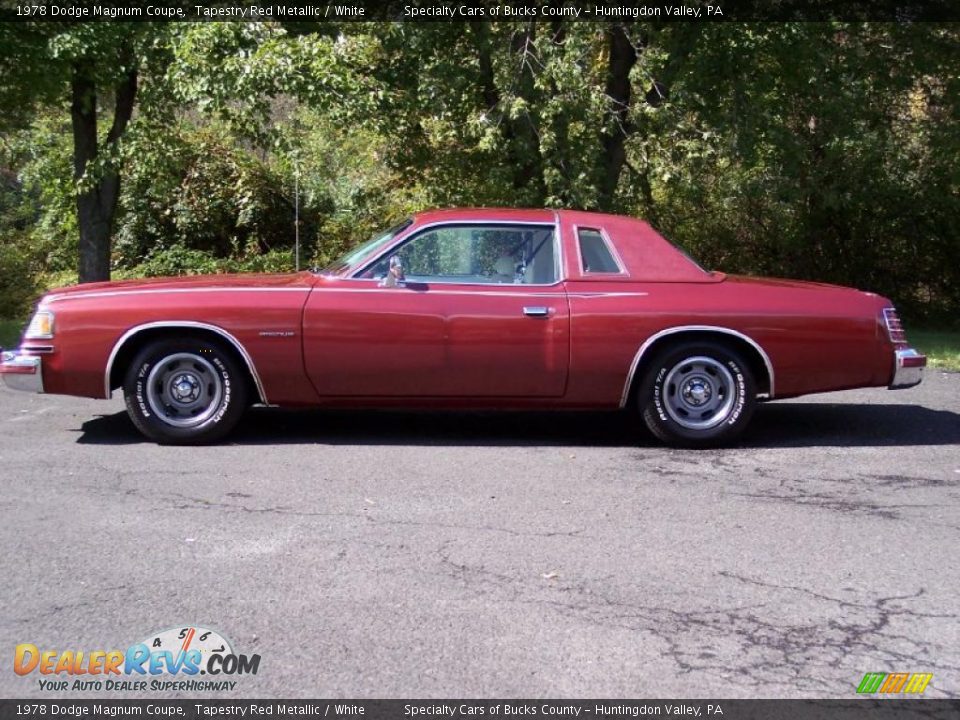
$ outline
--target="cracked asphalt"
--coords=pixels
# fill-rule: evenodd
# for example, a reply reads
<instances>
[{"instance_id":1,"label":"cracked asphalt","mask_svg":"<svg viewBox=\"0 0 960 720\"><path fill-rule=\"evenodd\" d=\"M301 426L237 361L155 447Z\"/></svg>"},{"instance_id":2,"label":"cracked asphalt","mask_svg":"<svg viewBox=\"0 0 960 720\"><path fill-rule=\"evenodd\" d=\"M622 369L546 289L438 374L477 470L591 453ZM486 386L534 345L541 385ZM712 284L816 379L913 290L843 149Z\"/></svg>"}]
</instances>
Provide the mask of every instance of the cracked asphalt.
<instances>
[{"instance_id":1,"label":"cracked asphalt","mask_svg":"<svg viewBox=\"0 0 960 720\"><path fill-rule=\"evenodd\" d=\"M228 445L200 448L165 448L142 441L122 411L122 402L25 395L0 389L0 550L4 559L0 592L0 697L103 697L105 693L50 693L11 670L15 644L29 642L46 649L123 649L159 629L194 624L217 629L242 653L261 655L260 671L221 697L788 697L851 698L864 672L932 672L926 697L960 697L960 375L929 371L924 385L907 391L861 390L762 405L741 448L701 452L664 449L620 414L436 414L254 410Z\"/></svg>"}]
</instances>

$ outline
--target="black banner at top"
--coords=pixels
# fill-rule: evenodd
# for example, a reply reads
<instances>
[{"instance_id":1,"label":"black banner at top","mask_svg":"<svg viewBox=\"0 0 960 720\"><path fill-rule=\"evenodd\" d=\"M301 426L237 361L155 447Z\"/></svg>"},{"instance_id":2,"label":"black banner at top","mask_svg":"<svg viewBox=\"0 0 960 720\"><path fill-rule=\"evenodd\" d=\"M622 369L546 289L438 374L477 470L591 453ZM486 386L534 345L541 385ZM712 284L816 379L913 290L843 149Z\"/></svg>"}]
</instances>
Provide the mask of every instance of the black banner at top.
<instances>
[{"instance_id":1,"label":"black banner at top","mask_svg":"<svg viewBox=\"0 0 960 720\"><path fill-rule=\"evenodd\" d=\"M221 718L240 719L258 718L310 720L356 718L383 720L496 720L501 718L563 720L642 718L676 718L683 720L840 720L953 720L960 711L960 701L952 700L656 700L546 700L542 699L480 700L449 699L379 700L316 699L312 700L206 700L202 699L160 700L66 700L0 700L0 717L39 720L61 720L83 718L149 717L167 719Z\"/></svg>"},{"instance_id":2,"label":"black banner at top","mask_svg":"<svg viewBox=\"0 0 960 720\"><path fill-rule=\"evenodd\" d=\"M543 21L618 22L657 21L661 22L828 21L947 22L960 21L960 3L955 0L675 0L632 1L628 0L406 0L386 2L375 0L334 0L271 2L264 0L213 2L206 0L141 0L130 2L119 0L0 0L0 20L16 22L179 21L227 21L405 22Z\"/></svg>"}]
</instances>

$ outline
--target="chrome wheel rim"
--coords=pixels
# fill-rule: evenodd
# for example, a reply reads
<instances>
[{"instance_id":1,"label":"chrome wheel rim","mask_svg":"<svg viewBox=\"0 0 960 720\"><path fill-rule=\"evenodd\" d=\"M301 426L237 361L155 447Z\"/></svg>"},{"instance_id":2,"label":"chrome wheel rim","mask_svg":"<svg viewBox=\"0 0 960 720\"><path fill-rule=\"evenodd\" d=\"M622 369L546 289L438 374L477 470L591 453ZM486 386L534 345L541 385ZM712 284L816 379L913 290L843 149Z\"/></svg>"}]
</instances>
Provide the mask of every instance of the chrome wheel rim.
<instances>
[{"instance_id":1,"label":"chrome wheel rim","mask_svg":"<svg viewBox=\"0 0 960 720\"><path fill-rule=\"evenodd\" d=\"M177 353L168 356L157 362L148 375L146 393L149 406L158 418L169 425L180 428L190 428L203 424L218 410L223 396L223 381L218 371L208 360L192 353Z\"/></svg>"},{"instance_id":2,"label":"chrome wheel rim","mask_svg":"<svg viewBox=\"0 0 960 720\"><path fill-rule=\"evenodd\" d=\"M684 359L675 365L666 376L663 386L663 398L666 411L670 418L679 425L689 430L706 430L721 424L730 416L735 404L737 391L733 376L724 364L710 357L697 356Z\"/></svg>"}]
</instances>

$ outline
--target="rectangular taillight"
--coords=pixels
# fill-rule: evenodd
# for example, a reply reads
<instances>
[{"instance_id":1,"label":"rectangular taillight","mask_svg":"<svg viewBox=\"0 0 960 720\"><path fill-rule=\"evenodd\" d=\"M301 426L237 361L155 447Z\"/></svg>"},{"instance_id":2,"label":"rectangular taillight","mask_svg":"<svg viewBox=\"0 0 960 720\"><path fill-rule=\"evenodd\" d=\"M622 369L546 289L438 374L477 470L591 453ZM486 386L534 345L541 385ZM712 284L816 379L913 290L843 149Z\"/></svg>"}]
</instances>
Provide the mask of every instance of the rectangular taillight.
<instances>
[{"instance_id":1,"label":"rectangular taillight","mask_svg":"<svg viewBox=\"0 0 960 720\"><path fill-rule=\"evenodd\" d=\"M890 341L895 344L906 344L906 336L899 316L895 308L885 308L883 311L884 324L885 324Z\"/></svg>"}]
</instances>

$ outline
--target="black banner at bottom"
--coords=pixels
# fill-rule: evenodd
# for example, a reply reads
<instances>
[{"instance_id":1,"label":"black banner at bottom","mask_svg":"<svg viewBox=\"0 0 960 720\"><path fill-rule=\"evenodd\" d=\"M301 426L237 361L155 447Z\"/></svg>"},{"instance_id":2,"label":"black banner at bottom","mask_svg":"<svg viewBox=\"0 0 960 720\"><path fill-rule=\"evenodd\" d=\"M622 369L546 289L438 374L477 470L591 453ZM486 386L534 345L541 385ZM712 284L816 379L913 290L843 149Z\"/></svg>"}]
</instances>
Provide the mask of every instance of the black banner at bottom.
<instances>
[{"instance_id":1,"label":"black banner at bottom","mask_svg":"<svg viewBox=\"0 0 960 720\"><path fill-rule=\"evenodd\" d=\"M0 718L35 718L40 719L145 717L150 718L261 718L282 719L351 718L453 720L503 718L678 718L685 720L704 718L731 720L765 720L776 718L804 720L898 720L902 718L953 719L960 717L960 700L888 700L866 699L842 700L405 700L145 700L0 700Z\"/></svg>"}]
</instances>

